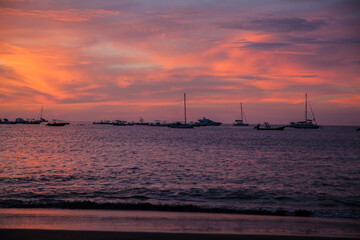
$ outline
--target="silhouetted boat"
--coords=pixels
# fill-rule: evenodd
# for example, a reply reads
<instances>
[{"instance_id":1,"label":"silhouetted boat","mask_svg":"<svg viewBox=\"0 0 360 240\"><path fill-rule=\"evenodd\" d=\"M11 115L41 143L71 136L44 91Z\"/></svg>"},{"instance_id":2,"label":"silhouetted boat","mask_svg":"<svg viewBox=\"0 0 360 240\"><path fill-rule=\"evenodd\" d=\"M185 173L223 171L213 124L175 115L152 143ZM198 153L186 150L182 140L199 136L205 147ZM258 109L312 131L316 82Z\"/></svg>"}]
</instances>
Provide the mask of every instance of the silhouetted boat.
<instances>
[{"instance_id":1,"label":"silhouetted boat","mask_svg":"<svg viewBox=\"0 0 360 240\"><path fill-rule=\"evenodd\" d=\"M45 125L48 126L64 126L70 124L70 123L60 121L62 122L60 122L57 120L53 120L53 122L49 122Z\"/></svg>"},{"instance_id":2,"label":"silhouetted boat","mask_svg":"<svg viewBox=\"0 0 360 240\"><path fill-rule=\"evenodd\" d=\"M190 124L187 124L186 113L186 95L184 92L184 123L178 122L173 123L168 126L171 128L194 128L194 125Z\"/></svg>"},{"instance_id":3,"label":"silhouetted boat","mask_svg":"<svg viewBox=\"0 0 360 240\"><path fill-rule=\"evenodd\" d=\"M219 126L223 123L219 122L216 122L207 118L203 117L202 119L199 119L197 123L194 124L197 126Z\"/></svg>"},{"instance_id":4,"label":"silhouetted boat","mask_svg":"<svg viewBox=\"0 0 360 240\"><path fill-rule=\"evenodd\" d=\"M4 120L0 119L0 124L17 124L13 121L10 121L6 118L2 119Z\"/></svg>"},{"instance_id":5,"label":"silhouetted boat","mask_svg":"<svg viewBox=\"0 0 360 240\"><path fill-rule=\"evenodd\" d=\"M356 131L360 131L360 128L357 128Z\"/></svg>"},{"instance_id":6,"label":"silhouetted boat","mask_svg":"<svg viewBox=\"0 0 360 240\"><path fill-rule=\"evenodd\" d=\"M40 120L38 121L43 122L49 122L47 120L42 117L43 113L43 106L42 106L40 114Z\"/></svg>"},{"instance_id":7,"label":"silhouetted boat","mask_svg":"<svg viewBox=\"0 0 360 240\"><path fill-rule=\"evenodd\" d=\"M43 118L42 119L43 107L42 105L40 116L40 119L38 120L32 119L28 119L24 120L23 118L16 118L15 122L13 123L18 124L39 124L43 122L49 122Z\"/></svg>"},{"instance_id":8,"label":"silhouetted boat","mask_svg":"<svg viewBox=\"0 0 360 240\"><path fill-rule=\"evenodd\" d=\"M15 123L18 124L39 124L43 121L40 120L30 119L25 120L22 118L16 118Z\"/></svg>"},{"instance_id":9,"label":"silhouetted boat","mask_svg":"<svg viewBox=\"0 0 360 240\"><path fill-rule=\"evenodd\" d=\"M241 119L239 120L235 120L235 124L234 122L233 126L249 126L249 124L244 122L244 115L246 120L246 117L244 113L243 112L242 103L240 103L241 113Z\"/></svg>"},{"instance_id":10,"label":"silhouetted boat","mask_svg":"<svg viewBox=\"0 0 360 240\"><path fill-rule=\"evenodd\" d=\"M320 127L316 122L314 114L312 110L312 108L310 102L307 97L307 93L305 93L305 119L304 121L292 122L287 126L290 127L294 128L311 129L317 129ZM307 108L307 104L309 101L309 104L313 119L308 119ZM314 124L313 122L314 120Z\"/></svg>"},{"instance_id":11,"label":"silhouetted boat","mask_svg":"<svg viewBox=\"0 0 360 240\"><path fill-rule=\"evenodd\" d=\"M135 125L149 125L149 123L145 122L143 118L141 117L140 116L139 122L135 123Z\"/></svg>"},{"instance_id":12,"label":"silhouetted boat","mask_svg":"<svg viewBox=\"0 0 360 240\"><path fill-rule=\"evenodd\" d=\"M266 127L260 127L260 124L256 125L254 128L254 129L259 130L284 130L286 126L276 127L271 127L268 122L264 122L265 126Z\"/></svg>"}]
</instances>

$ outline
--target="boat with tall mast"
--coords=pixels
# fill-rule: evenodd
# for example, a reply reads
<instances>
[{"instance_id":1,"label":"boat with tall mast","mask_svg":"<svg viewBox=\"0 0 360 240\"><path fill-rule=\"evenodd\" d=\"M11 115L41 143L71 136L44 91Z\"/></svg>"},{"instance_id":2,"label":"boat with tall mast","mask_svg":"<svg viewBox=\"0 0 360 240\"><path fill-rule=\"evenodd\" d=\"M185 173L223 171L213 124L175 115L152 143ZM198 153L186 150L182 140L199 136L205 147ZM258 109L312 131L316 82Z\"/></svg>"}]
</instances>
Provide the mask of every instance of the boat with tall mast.
<instances>
[{"instance_id":1,"label":"boat with tall mast","mask_svg":"<svg viewBox=\"0 0 360 240\"><path fill-rule=\"evenodd\" d=\"M317 129L320 127L317 123L311 106L310 102L308 98L307 93L305 93L305 119L304 121L292 122L287 126L290 127L294 128L311 129ZM310 110L312 115L312 119L308 119L308 102L309 104Z\"/></svg>"},{"instance_id":2,"label":"boat with tall mast","mask_svg":"<svg viewBox=\"0 0 360 240\"><path fill-rule=\"evenodd\" d=\"M249 124L247 122L245 114L243 112L242 103L240 103L241 114L241 118L239 120L235 120L235 124L234 122L233 126L249 126ZM245 123L244 121L244 116L246 121Z\"/></svg>"},{"instance_id":3,"label":"boat with tall mast","mask_svg":"<svg viewBox=\"0 0 360 240\"><path fill-rule=\"evenodd\" d=\"M184 92L184 123L178 122L173 123L168 126L171 128L194 128L194 125L193 124L189 124L187 123L186 112L186 95Z\"/></svg>"},{"instance_id":4,"label":"boat with tall mast","mask_svg":"<svg viewBox=\"0 0 360 240\"><path fill-rule=\"evenodd\" d=\"M43 122L49 122L47 120L43 118L43 106L42 104L40 115L40 120L38 121Z\"/></svg>"}]
</instances>

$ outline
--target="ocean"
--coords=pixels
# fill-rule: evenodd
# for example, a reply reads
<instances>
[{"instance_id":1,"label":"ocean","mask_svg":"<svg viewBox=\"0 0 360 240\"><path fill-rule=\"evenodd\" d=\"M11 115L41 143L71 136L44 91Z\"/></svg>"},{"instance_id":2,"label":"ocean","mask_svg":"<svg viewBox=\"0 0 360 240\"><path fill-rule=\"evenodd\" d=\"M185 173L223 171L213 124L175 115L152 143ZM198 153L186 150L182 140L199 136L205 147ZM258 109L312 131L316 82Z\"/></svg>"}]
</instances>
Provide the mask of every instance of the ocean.
<instances>
[{"instance_id":1,"label":"ocean","mask_svg":"<svg viewBox=\"0 0 360 240\"><path fill-rule=\"evenodd\" d=\"M258 131L250 127L236 127L229 125L214 127L202 127L191 129L173 129L164 127L95 125L89 123L81 124L74 122L64 127L49 127L44 124L36 125L0 125L0 208L123 209L239 213L251 214L301 216L332 218L360 218L360 133L355 127L339 126L328 126L315 130L293 129L287 128L283 131Z\"/></svg>"}]
</instances>

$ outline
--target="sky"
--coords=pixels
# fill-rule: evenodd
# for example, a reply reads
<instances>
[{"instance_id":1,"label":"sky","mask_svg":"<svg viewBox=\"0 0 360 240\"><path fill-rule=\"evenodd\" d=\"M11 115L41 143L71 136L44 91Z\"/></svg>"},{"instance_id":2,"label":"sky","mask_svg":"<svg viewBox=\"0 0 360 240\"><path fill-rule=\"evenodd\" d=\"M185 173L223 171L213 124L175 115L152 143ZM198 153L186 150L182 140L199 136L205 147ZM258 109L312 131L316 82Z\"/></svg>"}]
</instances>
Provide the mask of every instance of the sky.
<instances>
[{"instance_id":1,"label":"sky","mask_svg":"<svg viewBox=\"0 0 360 240\"><path fill-rule=\"evenodd\" d=\"M170 122L183 119L183 94L187 93L187 119L194 121L204 116L220 122L231 123L240 118L240 102L249 123L267 122L283 124L304 119L304 95L308 94L317 122L321 125L360 125L360 0L305 0L301 1L267 0L236 1L230 0L141 0L102 0L0 0L0 118L38 118L42 105L44 118L82 121L115 120L137 121L141 115L146 121L163 120Z\"/></svg>"}]
</instances>

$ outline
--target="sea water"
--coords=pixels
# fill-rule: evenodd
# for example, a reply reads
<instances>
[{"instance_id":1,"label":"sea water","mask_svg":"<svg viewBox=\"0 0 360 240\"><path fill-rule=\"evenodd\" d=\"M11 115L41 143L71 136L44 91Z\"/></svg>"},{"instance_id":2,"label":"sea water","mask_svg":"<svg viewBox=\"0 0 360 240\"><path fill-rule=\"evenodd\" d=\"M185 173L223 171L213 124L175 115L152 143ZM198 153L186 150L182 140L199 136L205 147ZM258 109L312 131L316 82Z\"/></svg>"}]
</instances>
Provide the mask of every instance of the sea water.
<instances>
[{"instance_id":1,"label":"sea water","mask_svg":"<svg viewBox=\"0 0 360 240\"><path fill-rule=\"evenodd\" d=\"M145 207L155 210L168 210L241 212L257 214L278 214L293 215L299 213L311 216L360 218L360 132L354 127L328 126L316 130L287 128L283 131L258 131L250 127L236 127L229 125L214 127L200 127L192 129L174 129L165 127L97 125L72 123L63 127L47 127L44 123L39 125L0 125L0 207L112 208L117 209L141 209Z\"/></svg>"}]
</instances>

